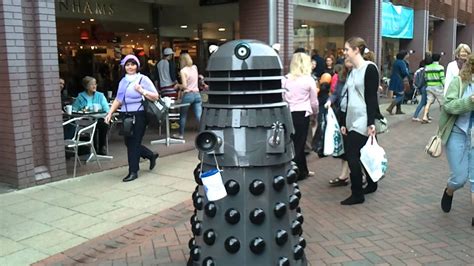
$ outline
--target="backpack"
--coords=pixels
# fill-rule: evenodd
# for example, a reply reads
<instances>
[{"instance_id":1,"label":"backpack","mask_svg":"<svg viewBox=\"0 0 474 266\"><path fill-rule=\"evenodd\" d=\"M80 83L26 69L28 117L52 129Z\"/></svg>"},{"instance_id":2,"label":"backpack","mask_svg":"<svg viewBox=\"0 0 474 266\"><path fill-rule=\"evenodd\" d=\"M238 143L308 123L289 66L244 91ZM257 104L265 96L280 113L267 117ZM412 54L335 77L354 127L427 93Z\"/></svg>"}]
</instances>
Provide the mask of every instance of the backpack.
<instances>
[{"instance_id":1,"label":"backpack","mask_svg":"<svg viewBox=\"0 0 474 266\"><path fill-rule=\"evenodd\" d=\"M414 81L413 85L418 89L424 86L425 84L425 79L424 75L425 73L425 69L422 67L415 72L414 77Z\"/></svg>"}]
</instances>

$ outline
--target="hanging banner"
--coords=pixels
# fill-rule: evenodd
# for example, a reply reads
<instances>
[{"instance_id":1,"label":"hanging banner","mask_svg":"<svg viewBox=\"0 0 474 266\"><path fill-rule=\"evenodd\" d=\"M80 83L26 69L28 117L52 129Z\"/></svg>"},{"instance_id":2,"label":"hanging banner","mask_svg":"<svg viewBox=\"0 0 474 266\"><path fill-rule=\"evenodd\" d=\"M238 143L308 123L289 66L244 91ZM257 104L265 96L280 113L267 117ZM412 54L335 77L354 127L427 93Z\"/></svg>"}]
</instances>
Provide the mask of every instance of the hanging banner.
<instances>
[{"instance_id":1,"label":"hanging banner","mask_svg":"<svg viewBox=\"0 0 474 266\"><path fill-rule=\"evenodd\" d=\"M382 2L382 37L394 38L407 39L412 39L413 37L414 14L414 10L412 8L401 6L396 6L389 2Z\"/></svg>"}]
</instances>

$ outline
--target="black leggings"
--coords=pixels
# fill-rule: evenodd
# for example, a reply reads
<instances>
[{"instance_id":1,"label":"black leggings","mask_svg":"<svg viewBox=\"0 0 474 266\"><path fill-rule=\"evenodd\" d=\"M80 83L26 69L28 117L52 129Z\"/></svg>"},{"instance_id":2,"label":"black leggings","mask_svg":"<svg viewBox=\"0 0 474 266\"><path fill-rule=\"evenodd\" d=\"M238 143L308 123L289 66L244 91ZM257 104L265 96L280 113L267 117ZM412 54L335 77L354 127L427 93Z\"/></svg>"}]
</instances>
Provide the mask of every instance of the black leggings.
<instances>
[{"instance_id":1,"label":"black leggings","mask_svg":"<svg viewBox=\"0 0 474 266\"><path fill-rule=\"evenodd\" d=\"M308 132L309 124L309 120L310 122L309 116L305 116L306 111L297 111L295 112L291 112L294 128L294 135L292 135L292 139L294 144L295 152L294 161L298 167L300 177L306 177L309 171L308 171L304 148Z\"/></svg>"},{"instance_id":2,"label":"black leggings","mask_svg":"<svg viewBox=\"0 0 474 266\"><path fill-rule=\"evenodd\" d=\"M355 196L363 196L362 183L362 173L363 167L360 160L360 149L367 143L368 137L354 131L350 131L347 136L347 141L344 143L346 148L345 151L346 157L350 171L351 186L352 194ZM366 174L366 177L368 184L374 183L368 174Z\"/></svg>"}]
</instances>

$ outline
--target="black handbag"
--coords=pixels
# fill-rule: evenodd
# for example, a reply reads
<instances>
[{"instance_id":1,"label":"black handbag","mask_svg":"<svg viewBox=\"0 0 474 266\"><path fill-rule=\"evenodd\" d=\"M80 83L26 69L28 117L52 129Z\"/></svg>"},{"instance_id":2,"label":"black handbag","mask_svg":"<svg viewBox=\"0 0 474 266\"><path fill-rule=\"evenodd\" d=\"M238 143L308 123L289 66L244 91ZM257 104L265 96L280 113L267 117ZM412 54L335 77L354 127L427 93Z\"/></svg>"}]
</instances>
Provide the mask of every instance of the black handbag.
<instances>
[{"instance_id":1,"label":"black handbag","mask_svg":"<svg viewBox=\"0 0 474 266\"><path fill-rule=\"evenodd\" d=\"M120 114L120 117L122 121L122 127L119 131L119 135L126 137L130 137L133 136L134 127L135 121L135 115L132 114L128 112L127 106L125 100L125 95L124 93L123 103L125 106L126 112Z\"/></svg>"},{"instance_id":2,"label":"black handbag","mask_svg":"<svg viewBox=\"0 0 474 266\"><path fill-rule=\"evenodd\" d=\"M148 122L156 123L159 125L166 117L169 110L169 109L166 105L161 98L155 101L148 100L147 98L143 97L142 104L143 104L147 119Z\"/></svg>"}]
</instances>

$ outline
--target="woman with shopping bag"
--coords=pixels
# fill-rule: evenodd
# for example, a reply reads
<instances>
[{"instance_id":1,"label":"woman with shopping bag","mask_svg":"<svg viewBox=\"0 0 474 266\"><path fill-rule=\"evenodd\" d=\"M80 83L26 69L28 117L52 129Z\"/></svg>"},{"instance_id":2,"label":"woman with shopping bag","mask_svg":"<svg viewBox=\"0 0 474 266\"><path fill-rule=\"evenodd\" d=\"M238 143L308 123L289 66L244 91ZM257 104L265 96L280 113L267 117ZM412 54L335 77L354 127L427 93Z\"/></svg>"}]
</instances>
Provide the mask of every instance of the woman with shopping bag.
<instances>
[{"instance_id":1,"label":"woman with shopping bag","mask_svg":"<svg viewBox=\"0 0 474 266\"><path fill-rule=\"evenodd\" d=\"M345 148L346 157L349 165L351 182L351 196L340 203L344 205L362 204L365 200L364 194L375 192L377 189L377 184L368 176L366 177L368 185L363 190L362 183L362 170L360 158L361 155L360 150L366 143L369 136L375 136L376 132L375 127L375 120L376 116L379 111L378 104L377 92L379 84L379 73L376 65L369 61L365 61L363 57L363 53L370 52L365 42L361 37L352 37L345 42L344 51L345 56L352 62L353 68L348 77L342 93L341 107L343 116L342 120L341 131L343 135L347 135L347 145Z\"/></svg>"}]
</instances>

